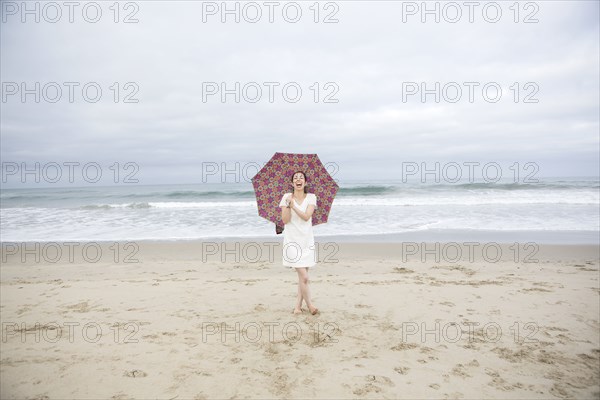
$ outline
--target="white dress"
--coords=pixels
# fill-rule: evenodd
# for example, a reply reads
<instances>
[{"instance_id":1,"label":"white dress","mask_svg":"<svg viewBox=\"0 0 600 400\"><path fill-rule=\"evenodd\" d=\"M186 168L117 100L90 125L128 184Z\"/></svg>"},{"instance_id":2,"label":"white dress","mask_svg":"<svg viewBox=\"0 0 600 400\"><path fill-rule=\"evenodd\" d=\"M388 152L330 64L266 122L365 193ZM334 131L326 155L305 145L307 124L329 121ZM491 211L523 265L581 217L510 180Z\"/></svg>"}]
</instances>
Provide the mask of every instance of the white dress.
<instances>
[{"instance_id":1,"label":"white dress","mask_svg":"<svg viewBox=\"0 0 600 400\"><path fill-rule=\"evenodd\" d=\"M314 267L317 263L312 222L312 218L305 222L294 210L290 210L291 214L291 220L286 224L284 229L283 252L283 266L288 267ZM309 205L314 205L317 209L317 199L315 194L311 193L307 193L304 201L300 204L293 200L301 211L305 212ZM290 192L282 197L279 207L286 207L286 198L292 194Z\"/></svg>"}]
</instances>

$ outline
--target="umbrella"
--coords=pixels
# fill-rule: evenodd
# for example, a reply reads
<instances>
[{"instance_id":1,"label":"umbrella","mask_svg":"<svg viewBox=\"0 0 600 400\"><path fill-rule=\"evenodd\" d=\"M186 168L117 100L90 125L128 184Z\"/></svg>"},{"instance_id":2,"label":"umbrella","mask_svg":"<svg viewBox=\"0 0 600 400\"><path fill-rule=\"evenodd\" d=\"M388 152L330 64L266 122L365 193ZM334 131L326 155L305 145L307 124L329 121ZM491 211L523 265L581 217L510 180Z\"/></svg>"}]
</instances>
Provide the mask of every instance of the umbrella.
<instances>
[{"instance_id":1,"label":"umbrella","mask_svg":"<svg viewBox=\"0 0 600 400\"><path fill-rule=\"evenodd\" d=\"M318 206L312 216L312 226L327 222L332 203L339 187L335 181L329 174L316 154L276 153L252 179L258 206L258 215L276 224L276 234L283 232L284 223L281 218L281 211L279 204L284 194L291 191L291 177L295 171L304 171L307 179L307 192L316 194Z\"/></svg>"}]
</instances>

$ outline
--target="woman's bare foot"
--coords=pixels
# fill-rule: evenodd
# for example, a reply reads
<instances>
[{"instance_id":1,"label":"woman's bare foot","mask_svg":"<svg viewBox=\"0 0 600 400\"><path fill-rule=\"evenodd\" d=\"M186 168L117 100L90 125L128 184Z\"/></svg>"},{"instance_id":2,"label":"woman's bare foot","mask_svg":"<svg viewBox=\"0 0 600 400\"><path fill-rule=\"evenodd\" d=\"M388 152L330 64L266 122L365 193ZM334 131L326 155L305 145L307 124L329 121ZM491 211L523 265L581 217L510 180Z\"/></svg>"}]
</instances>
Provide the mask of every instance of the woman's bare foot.
<instances>
[{"instance_id":1,"label":"woman's bare foot","mask_svg":"<svg viewBox=\"0 0 600 400\"><path fill-rule=\"evenodd\" d=\"M317 308L313 306L309 308L310 313L313 315L317 314L319 312L318 308Z\"/></svg>"},{"instance_id":2,"label":"woman's bare foot","mask_svg":"<svg viewBox=\"0 0 600 400\"><path fill-rule=\"evenodd\" d=\"M303 311L303 309L299 309L295 308L293 311L293 314L301 314Z\"/></svg>"}]
</instances>

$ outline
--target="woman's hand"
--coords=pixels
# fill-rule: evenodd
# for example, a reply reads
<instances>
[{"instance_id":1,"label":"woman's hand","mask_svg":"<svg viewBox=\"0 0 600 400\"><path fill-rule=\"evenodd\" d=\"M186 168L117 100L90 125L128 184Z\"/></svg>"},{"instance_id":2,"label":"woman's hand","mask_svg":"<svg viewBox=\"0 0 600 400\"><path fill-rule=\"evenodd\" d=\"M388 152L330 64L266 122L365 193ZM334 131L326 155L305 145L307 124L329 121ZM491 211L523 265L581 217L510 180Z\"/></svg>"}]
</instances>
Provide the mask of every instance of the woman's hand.
<instances>
[{"instance_id":1,"label":"woman's hand","mask_svg":"<svg viewBox=\"0 0 600 400\"><path fill-rule=\"evenodd\" d=\"M286 207L282 207L282 215L281 213L283 223L286 224L290 222L291 218L291 206L290 208L291 202L291 196L289 193L286 197Z\"/></svg>"}]
</instances>

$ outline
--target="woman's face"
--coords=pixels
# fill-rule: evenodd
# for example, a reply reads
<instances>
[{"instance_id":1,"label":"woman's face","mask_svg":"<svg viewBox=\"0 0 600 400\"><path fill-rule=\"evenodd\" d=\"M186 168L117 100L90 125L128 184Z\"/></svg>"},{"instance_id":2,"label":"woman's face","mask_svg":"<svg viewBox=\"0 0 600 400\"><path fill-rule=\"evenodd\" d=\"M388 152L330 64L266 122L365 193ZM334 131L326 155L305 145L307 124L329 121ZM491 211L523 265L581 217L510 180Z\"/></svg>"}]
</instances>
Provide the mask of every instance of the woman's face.
<instances>
[{"instance_id":1,"label":"woman's face","mask_svg":"<svg viewBox=\"0 0 600 400\"><path fill-rule=\"evenodd\" d=\"M302 173L297 173L295 174L294 174L292 183L293 183L294 190L304 190L306 183L304 176Z\"/></svg>"}]
</instances>

